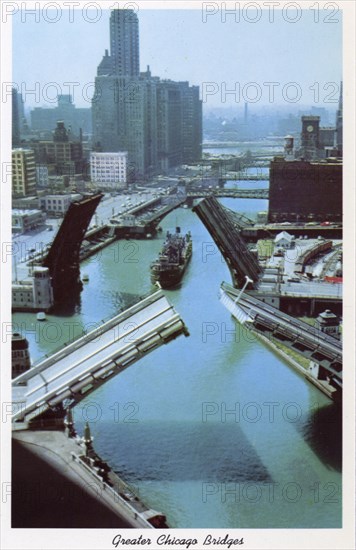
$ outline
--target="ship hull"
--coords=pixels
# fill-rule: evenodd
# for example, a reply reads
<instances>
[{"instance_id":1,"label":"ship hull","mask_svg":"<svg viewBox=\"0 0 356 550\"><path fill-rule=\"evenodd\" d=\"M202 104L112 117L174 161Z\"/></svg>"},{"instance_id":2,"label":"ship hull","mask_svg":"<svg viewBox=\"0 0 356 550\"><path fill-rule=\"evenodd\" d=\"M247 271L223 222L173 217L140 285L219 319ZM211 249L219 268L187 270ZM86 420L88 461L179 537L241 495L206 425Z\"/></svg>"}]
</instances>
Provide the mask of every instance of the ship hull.
<instances>
[{"instance_id":1,"label":"ship hull","mask_svg":"<svg viewBox=\"0 0 356 550\"><path fill-rule=\"evenodd\" d=\"M192 250L189 250L184 261L181 265L171 266L163 270L158 268L152 267L151 270L151 280L153 284L157 282L165 289L172 288L178 285L182 279L190 261L192 254Z\"/></svg>"}]
</instances>

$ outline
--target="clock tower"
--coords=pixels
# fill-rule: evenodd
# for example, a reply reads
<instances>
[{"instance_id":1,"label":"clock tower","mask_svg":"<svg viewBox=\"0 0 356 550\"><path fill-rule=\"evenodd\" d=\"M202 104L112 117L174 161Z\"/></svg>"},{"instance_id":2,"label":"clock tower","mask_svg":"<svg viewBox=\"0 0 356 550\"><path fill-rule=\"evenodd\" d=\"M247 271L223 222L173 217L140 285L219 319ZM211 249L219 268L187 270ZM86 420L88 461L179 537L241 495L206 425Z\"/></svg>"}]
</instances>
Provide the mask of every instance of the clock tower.
<instances>
[{"instance_id":1,"label":"clock tower","mask_svg":"<svg viewBox=\"0 0 356 550\"><path fill-rule=\"evenodd\" d=\"M318 158L319 140L319 134L320 116L302 116L302 126L301 141L302 155L305 160L312 160Z\"/></svg>"}]
</instances>

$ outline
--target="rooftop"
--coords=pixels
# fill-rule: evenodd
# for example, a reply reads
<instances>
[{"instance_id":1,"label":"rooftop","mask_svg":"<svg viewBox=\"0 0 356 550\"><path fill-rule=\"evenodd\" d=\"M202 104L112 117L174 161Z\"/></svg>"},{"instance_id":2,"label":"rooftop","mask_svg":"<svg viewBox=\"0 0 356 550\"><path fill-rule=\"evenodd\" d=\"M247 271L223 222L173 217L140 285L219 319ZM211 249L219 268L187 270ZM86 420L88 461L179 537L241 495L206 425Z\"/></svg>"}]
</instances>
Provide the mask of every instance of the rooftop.
<instances>
[{"instance_id":1,"label":"rooftop","mask_svg":"<svg viewBox=\"0 0 356 550\"><path fill-rule=\"evenodd\" d=\"M30 215L40 213L42 213L42 211L37 209L12 209L12 215L19 215L17 216Z\"/></svg>"}]
</instances>

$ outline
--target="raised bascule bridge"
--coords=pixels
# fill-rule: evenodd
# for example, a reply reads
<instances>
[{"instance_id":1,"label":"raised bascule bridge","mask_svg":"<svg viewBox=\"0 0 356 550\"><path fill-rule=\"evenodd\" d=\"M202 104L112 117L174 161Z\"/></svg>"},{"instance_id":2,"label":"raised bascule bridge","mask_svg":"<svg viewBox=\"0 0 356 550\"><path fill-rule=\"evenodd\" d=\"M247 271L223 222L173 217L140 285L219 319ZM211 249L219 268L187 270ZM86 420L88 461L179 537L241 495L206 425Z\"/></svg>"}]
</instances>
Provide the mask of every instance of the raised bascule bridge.
<instances>
[{"instance_id":1,"label":"raised bascule bridge","mask_svg":"<svg viewBox=\"0 0 356 550\"><path fill-rule=\"evenodd\" d=\"M83 241L93 215L97 207L103 196L103 193L98 193L71 203L66 213L49 251L42 261L42 266L49 268L51 279L55 307L61 304L79 292L82 287L80 276L80 252Z\"/></svg>"},{"instance_id":2,"label":"raised bascule bridge","mask_svg":"<svg viewBox=\"0 0 356 550\"><path fill-rule=\"evenodd\" d=\"M221 288L221 301L238 322L245 325L251 330L267 339L278 341L288 348L295 351L308 360L313 364L313 378L319 382L326 381L333 390L333 398L338 401L342 394L342 345L339 340L297 319L281 309L290 305L291 301L302 302L307 298L312 302L318 299L313 296L298 295L285 297L278 289L270 296L258 290L259 282L262 275L262 269L256 257L248 248L242 235L243 230L251 227L249 220L222 206L214 196L210 196L202 201L193 209L199 217L211 235L223 256L230 270L233 285L222 283ZM271 305L271 301L279 305L279 309Z\"/></svg>"},{"instance_id":3,"label":"raised bascule bridge","mask_svg":"<svg viewBox=\"0 0 356 550\"><path fill-rule=\"evenodd\" d=\"M226 261L229 268L234 286L238 288L243 286L246 281L246 276L253 281L249 284L249 288L253 288L258 280L262 270L255 255L250 251L241 235L241 229L249 223L246 218L239 218L238 214L234 215L231 210L224 208L219 202L215 196L209 196L192 209L199 217L208 230Z\"/></svg>"},{"instance_id":4,"label":"raised bascule bridge","mask_svg":"<svg viewBox=\"0 0 356 550\"><path fill-rule=\"evenodd\" d=\"M162 291L158 290L109 320L103 321L100 327L63 347L22 374L12 380L13 402L13 422L21 422L24 428L28 427L30 422L40 418L54 415L63 416L63 403L70 407L77 403L110 379L123 371L148 353L182 334L188 336L188 330L179 315L170 304Z\"/></svg>"},{"instance_id":5,"label":"raised bascule bridge","mask_svg":"<svg viewBox=\"0 0 356 550\"><path fill-rule=\"evenodd\" d=\"M220 299L222 303L230 312L237 321L262 336L269 340L274 339L309 360L314 364L313 375L317 381L327 381L330 386L334 388L333 399L338 401L341 397L343 373L342 352L342 344L339 340L300 320L276 309L250 294L238 290L226 283L222 283L220 291Z\"/></svg>"},{"instance_id":6,"label":"raised bascule bridge","mask_svg":"<svg viewBox=\"0 0 356 550\"><path fill-rule=\"evenodd\" d=\"M12 380L12 504L12 527L78 527L167 528L166 517L162 512L152 509L141 500L133 488L119 476L94 450L89 424L85 426L83 438L78 436L75 429L72 407L90 394L152 351L183 334L189 336L188 330L179 315L169 303L162 291L158 290L109 320L103 321L100 327L64 346ZM59 498L53 501L46 496L38 503L38 493L33 489L41 485L47 490L47 483ZM88 515L84 517L77 513L77 507Z\"/></svg>"}]
</instances>

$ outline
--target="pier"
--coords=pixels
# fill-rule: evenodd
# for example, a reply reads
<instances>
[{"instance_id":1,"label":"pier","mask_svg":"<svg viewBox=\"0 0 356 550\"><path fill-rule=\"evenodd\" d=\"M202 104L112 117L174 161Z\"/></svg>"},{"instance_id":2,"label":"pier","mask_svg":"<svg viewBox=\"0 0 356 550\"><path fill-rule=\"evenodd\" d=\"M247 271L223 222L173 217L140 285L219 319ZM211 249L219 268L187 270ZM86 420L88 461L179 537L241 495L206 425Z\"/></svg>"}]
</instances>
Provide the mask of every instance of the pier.
<instances>
[{"instance_id":1,"label":"pier","mask_svg":"<svg viewBox=\"0 0 356 550\"><path fill-rule=\"evenodd\" d=\"M12 470L12 528L19 528L124 528L152 529L153 525L146 519L158 514L146 506L134 496L128 485L112 472L107 472L113 481L106 482L96 472L95 467L88 467L85 450L78 439L70 438L61 430L48 430L14 431L12 435L12 453L13 457Z\"/></svg>"}]
</instances>

